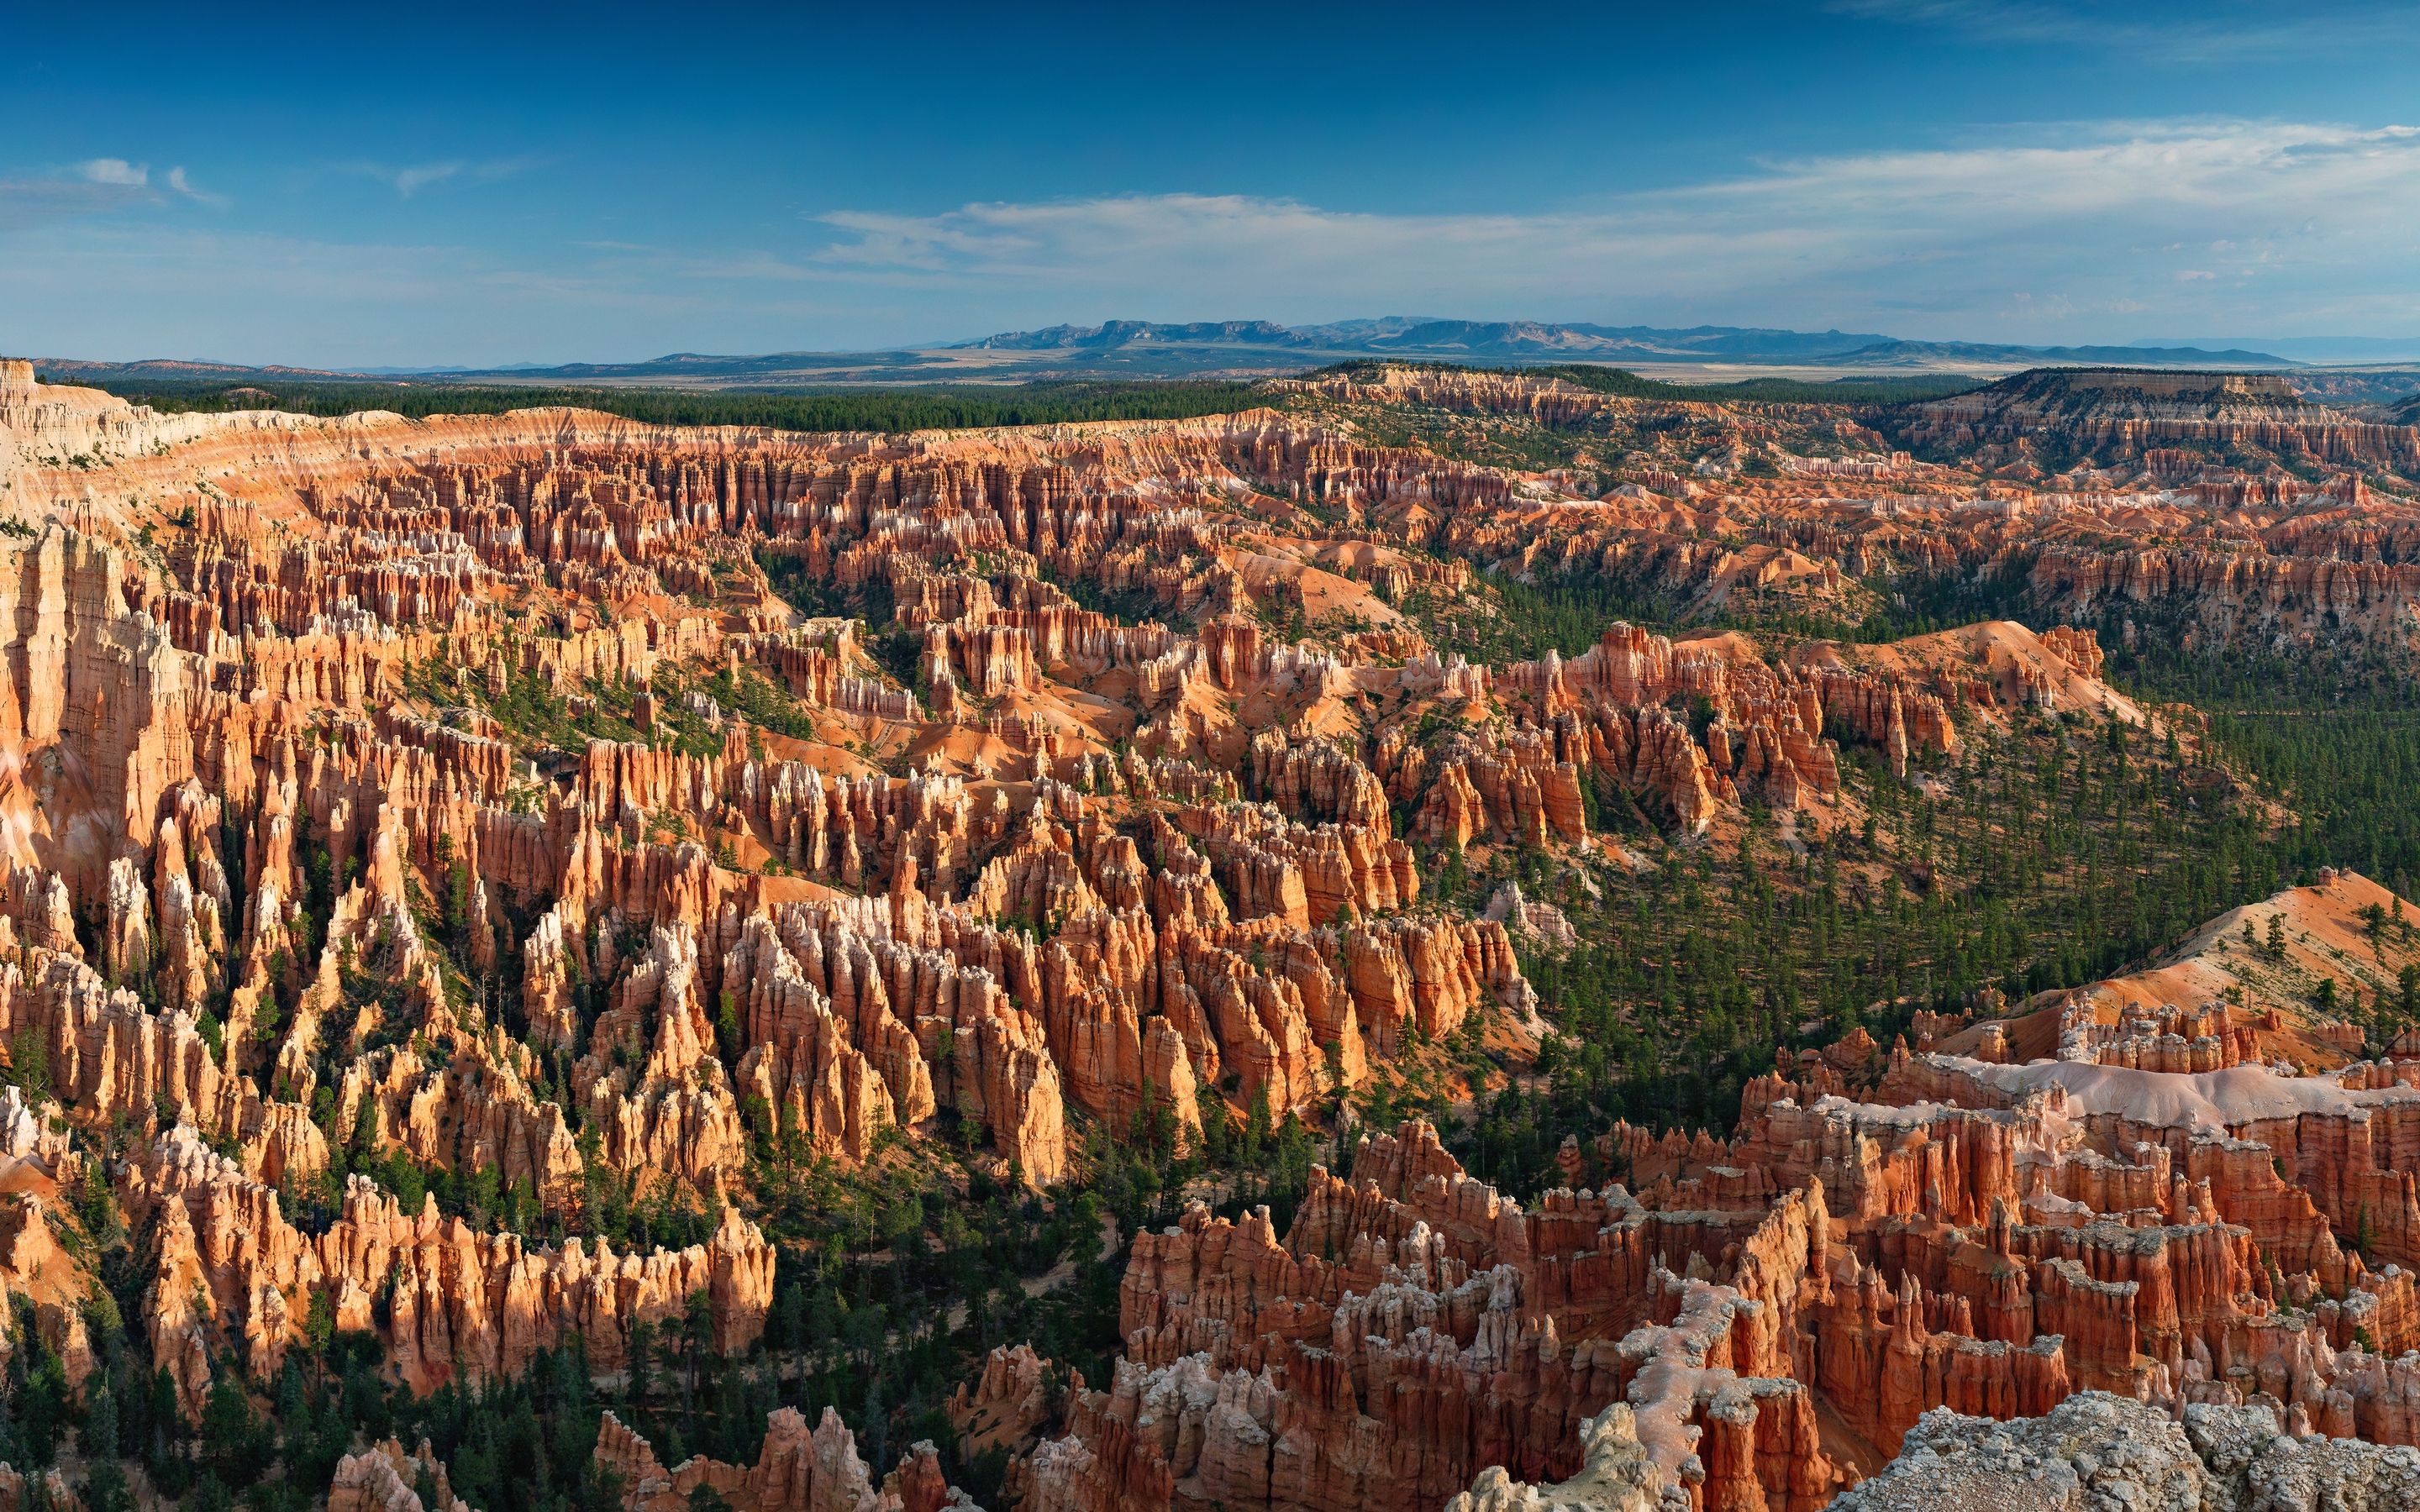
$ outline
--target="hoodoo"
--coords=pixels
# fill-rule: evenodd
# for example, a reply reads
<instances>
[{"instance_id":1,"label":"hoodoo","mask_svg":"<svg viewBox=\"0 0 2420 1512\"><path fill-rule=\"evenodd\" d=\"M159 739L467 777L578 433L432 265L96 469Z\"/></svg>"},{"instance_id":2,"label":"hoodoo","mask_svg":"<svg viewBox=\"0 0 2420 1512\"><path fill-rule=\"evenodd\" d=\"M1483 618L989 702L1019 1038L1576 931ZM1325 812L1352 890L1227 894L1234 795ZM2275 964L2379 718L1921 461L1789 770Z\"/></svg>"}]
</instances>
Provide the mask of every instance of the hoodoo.
<instances>
[{"instance_id":1,"label":"hoodoo","mask_svg":"<svg viewBox=\"0 0 2420 1512\"><path fill-rule=\"evenodd\" d=\"M8 365L0 608L0 1194L13 1371L0 1489L54 1470L69 1421L178 1496L308 1483L349 1512L551 1504L645 1512L1362 1512L1584 1505L1803 1512L2013 1494L2218 1504L2247 1485L2402 1485L2420 1333L2420 1019L2414 830L2362 772L2408 768L2391 724L2200 705L2184 655L2288 656L2357 679L2411 653L2420 527L2410 431L2350 417L2267 377L2057 371L1914 404L1711 404L1538 377L1378 365L1269 382L1232 413L909 433L658 425L586 408L442 414L166 411ZM52 1501L126 1494L90 1454ZM1513 466L1502 437L1568 451L1556 468Z\"/></svg>"}]
</instances>

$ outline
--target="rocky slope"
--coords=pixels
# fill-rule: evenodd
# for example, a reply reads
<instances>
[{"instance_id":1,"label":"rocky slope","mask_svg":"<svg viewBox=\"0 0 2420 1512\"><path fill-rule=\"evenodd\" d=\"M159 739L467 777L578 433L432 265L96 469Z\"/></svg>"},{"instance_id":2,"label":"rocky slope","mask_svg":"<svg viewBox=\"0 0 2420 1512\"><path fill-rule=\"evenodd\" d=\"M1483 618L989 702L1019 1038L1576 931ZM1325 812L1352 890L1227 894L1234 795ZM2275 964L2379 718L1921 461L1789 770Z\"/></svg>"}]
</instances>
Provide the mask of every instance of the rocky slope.
<instances>
[{"instance_id":1,"label":"rocky slope","mask_svg":"<svg viewBox=\"0 0 2420 1512\"><path fill-rule=\"evenodd\" d=\"M1126 1356L1102 1389L1076 1389L1063 1436L1033 1451L1027 1508L1358 1507L1453 1501L1470 1511L1553 1504L1767 1507L1864 1506L1932 1505L1954 1494L2080 1507L2120 1480L2155 1504L2306 1505L2277 1488L2346 1479L2384 1499L2420 1471L2404 1379L2419 1339L2410 1237L2415 1180L2399 1134L2420 1061L2297 1072L2258 1029L2231 1041L2222 1003L2203 1044L2231 1070L2152 1070L2086 1033L2064 1035L2057 1057L2017 1068L1952 1054L1844 1045L1800 1085L1777 1075L1751 1087L1734 1139L1663 1137L1618 1127L1592 1154L1628 1183L1550 1193L1531 1211L1466 1178L1423 1124L1360 1139L1347 1178L1320 1173L1288 1233L1192 1214L1178 1229L1138 1239L1123 1288ZM1030 1371L1001 1358L954 1412L967 1431L1009 1432ZM1847 1097L1839 1065L1869 1090ZM2358 1226L2367 1259L2338 1236Z\"/></svg>"},{"instance_id":2,"label":"rocky slope","mask_svg":"<svg viewBox=\"0 0 2420 1512\"><path fill-rule=\"evenodd\" d=\"M1649 454L1601 496L1280 413L908 438L661 429L576 410L447 418L157 415L0 370L8 534L0 544L0 1042L58 1102L0 1110L11 1157L51 1189L92 1165L153 1243L142 1335L189 1421L230 1371L267 1381L322 1317L415 1392L498 1380L573 1338L599 1374L701 1297L714 1350L745 1352L764 1335L780 1257L749 1211L757 1163L777 1146L863 1168L905 1140L953 1134L1009 1183L1049 1189L1077 1172L1088 1129L1335 1118L1340 1099L1455 1038L1532 1048L1542 1027L1519 949L1559 916L1440 905L1438 872L1479 851L1646 867L1600 826L1609 805L1652 812L1681 843L1746 819L1839 829L1846 748L1905 779L2048 715L2155 726L2106 683L2093 629L1992 621L1885 646L1606 625L1584 652L1484 665L1435 650L1402 606L1466 591L1478 569L1649 580L1705 606L1768 592L1838 603L1891 571L2020 572L2066 607L2185 595L2203 622L2402 635L2420 517L2387 488L2403 441L2303 412L2253 422L2226 398L2183 431L2181 390L2087 439L2142 471L2016 498L1844 420L1830 457L1776 449L1789 416L1696 415L1730 438L1696 460ZM1001 1354L957 1407L968 1437L1036 1443L1009 1473L1026 1512L1526 1504L1574 1476L1608 1497L1810 1512L1930 1430L1928 1412L2033 1419L2092 1389L2160 1410L2266 1412L2278 1431L2410 1443L2420 1199L2409 1119L2420 1062L2356 1062L2341 1026L2225 994L2180 959L2169 993L2122 980L2008 1020L1941 1022L1914 1047L1853 1040L1751 1085L1730 1138L1614 1132L1568 1154L1572 1183L1526 1207L1468 1176L1420 1121L1341 1144L1281 1235L1264 1211L1135 1236L1120 1295L1124 1359L1055 1402L1033 1355ZM652 1512L705 1490L763 1507L937 1509L954 1499L928 1456L876 1488L839 1424L776 1414L754 1469L697 1458L667 1471L617 1423L597 1450ZM1602 397L1493 377L1434 382L1419 404L1593 424ZM2326 478L2187 475L2162 442L2211 440L2369 469ZM701 1242L617 1252L590 1226L610 1198L697 1203ZM2266 909L2324 921L2272 965L2309 973L2377 889L2331 875L2339 900ZM2013 447L2071 410L2002 402L1916 422ZM409 1211L365 1169L441 1172L489 1184L470 1211ZM347 1461L346 1498L394 1512L412 1458L384 1447ZM48 1234L37 1201L12 1209L29 1277ZM63 1291L45 1336L71 1358L81 1315Z\"/></svg>"},{"instance_id":3,"label":"rocky slope","mask_svg":"<svg viewBox=\"0 0 2420 1512\"><path fill-rule=\"evenodd\" d=\"M2183 1423L2126 1397L2088 1392L2072 1397L2045 1417L2009 1423L1937 1411L1922 1419L1915 1450L1832 1504L1842 1512L1896 1512L1962 1505L2040 1509L2125 1507L2187 1512L2214 1507L2238 1512L2285 1512L2326 1506L2359 1512L2406 1505L2420 1489L2420 1456L2404 1447L2281 1434L2270 1415L2255 1408L2188 1407ZM1602 1512L1636 1512L1678 1502L1657 1500L1659 1482L1646 1459L1627 1410L1617 1404L1588 1425L1589 1458L1583 1473L1553 1486L1523 1486L1493 1469L1450 1506L1450 1512L1521 1512L1550 1506Z\"/></svg>"},{"instance_id":4,"label":"rocky slope","mask_svg":"<svg viewBox=\"0 0 2420 1512\"><path fill-rule=\"evenodd\" d=\"M1533 376L1399 367L1364 379L1322 377L1270 386L1316 412L1378 428L1410 427L1450 454L1565 451L1571 464L1523 476L1497 509L1440 512L1418 502L1343 499L1347 524L1377 542L1439 549L1528 581L1614 582L1659 595L1684 618L1813 614L1853 622L1908 606L1939 580L1962 580L2033 614L2180 646L2309 644L2411 653L2420 631L2420 431L2301 399L2275 376L2045 368L1962 394L1899 407L1632 399Z\"/></svg>"},{"instance_id":5,"label":"rocky slope","mask_svg":"<svg viewBox=\"0 0 2420 1512\"><path fill-rule=\"evenodd\" d=\"M737 1512L934 1512L974 1507L966 1493L944 1481L931 1443L915 1444L877 1485L858 1455L854 1437L828 1407L812 1431L796 1410L785 1408L771 1413L757 1464L736 1467L700 1456L667 1470L658 1460L651 1444L607 1412L594 1455L620 1477L626 1512L688 1512L704 1488Z\"/></svg>"}]
</instances>

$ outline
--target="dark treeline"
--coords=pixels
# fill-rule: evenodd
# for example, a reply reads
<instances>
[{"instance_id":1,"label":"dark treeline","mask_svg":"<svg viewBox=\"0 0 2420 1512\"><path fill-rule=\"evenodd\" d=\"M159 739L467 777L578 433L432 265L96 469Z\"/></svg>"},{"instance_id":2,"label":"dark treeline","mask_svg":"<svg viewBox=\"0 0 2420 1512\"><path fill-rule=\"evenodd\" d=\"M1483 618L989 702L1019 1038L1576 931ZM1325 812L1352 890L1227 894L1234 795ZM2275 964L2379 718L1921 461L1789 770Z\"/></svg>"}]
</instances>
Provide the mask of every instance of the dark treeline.
<instances>
[{"instance_id":1,"label":"dark treeline","mask_svg":"<svg viewBox=\"0 0 2420 1512\"><path fill-rule=\"evenodd\" d=\"M2211 746L2288 811L2291 821L2275 838L2287 871L2304 872L2327 864L2352 869L2409 898L2420 867L2420 677L2401 659L2321 640L2279 650L2273 644L2232 640L2185 652L2182 619L2155 606L2131 605L2105 612L2099 627L2112 682L2146 701L2187 702L2209 717ZM2134 647L2125 645L2126 616L2137 618Z\"/></svg>"},{"instance_id":2,"label":"dark treeline","mask_svg":"<svg viewBox=\"0 0 2420 1512\"><path fill-rule=\"evenodd\" d=\"M104 380L88 385L164 412L225 412L268 409L327 417L380 409L416 419L446 414L491 414L530 408L577 407L659 424L755 426L793 432L908 431L1150 419L1181 419L1242 410L1265 402L1249 383L1201 381L1046 381L1016 385L769 393L609 388L490 386L432 381L415 383L254 380L235 386L213 380Z\"/></svg>"},{"instance_id":3,"label":"dark treeline","mask_svg":"<svg viewBox=\"0 0 2420 1512\"><path fill-rule=\"evenodd\" d=\"M1418 594L1402 607L1430 626L1438 648L1494 665L1540 658L1551 648L1568 659L1597 644L1606 625L1621 620L1671 635L1683 628L1686 604L1660 589L1619 577L1590 572L1552 577L1528 584L1502 573L1483 576L1478 595ZM2032 620L2025 582L2031 561L2021 558L1993 578L1947 574L1869 583L1876 607L1855 621L1796 607L1785 598L1736 588L1723 608L1702 622L1705 627L1876 645L1994 619ZM1485 602L1494 612L1471 612L1475 602Z\"/></svg>"},{"instance_id":4,"label":"dark treeline","mask_svg":"<svg viewBox=\"0 0 2420 1512\"><path fill-rule=\"evenodd\" d=\"M1438 650L1499 668L1511 662L1539 659L1550 649L1569 659L1598 644L1606 629L1618 620L1668 630L1678 618L1682 606L1666 594L1621 579L1594 574L1550 579L1531 585L1501 574L1483 575L1484 593L1466 596L1422 591L1412 595L1402 608L1430 629ZM1482 603L1494 612L1468 612Z\"/></svg>"},{"instance_id":5,"label":"dark treeline","mask_svg":"<svg viewBox=\"0 0 2420 1512\"><path fill-rule=\"evenodd\" d=\"M1861 644L1883 644L1994 620L2010 620L2039 627L2050 624L2034 610L2029 583L2034 557L2030 553L2015 553L1993 574L1954 572L1865 579L1875 606L1855 621L1807 611L1758 591L1735 589L1711 623L1716 626Z\"/></svg>"},{"instance_id":6,"label":"dark treeline","mask_svg":"<svg viewBox=\"0 0 2420 1512\"><path fill-rule=\"evenodd\" d=\"M1558 378L1580 387L1627 397L1711 402L1797 403L1883 406L1918 402L1967 392L1979 386L1978 380L1961 374L1916 378L1858 378L1819 381L1784 378L1756 378L1723 384L1701 385L1664 382L1644 378L1623 369L1584 363L1529 369L1540 376Z\"/></svg>"},{"instance_id":7,"label":"dark treeline","mask_svg":"<svg viewBox=\"0 0 2420 1512\"><path fill-rule=\"evenodd\" d=\"M1359 380L1373 377L1382 367L1409 367L1445 372L1473 372L1558 379L1592 392L1631 398L1704 402L1801 403L1873 407L1913 403L1969 392L1980 386L1980 380L1961 375L1900 378L1854 378L1822 381L1782 378L1756 378L1723 384L1677 383L1648 378L1627 369L1606 365L1577 363L1511 367L1481 367L1443 362L1398 362L1373 358L1336 364L1310 376L1342 376Z\"/></svg>"}]
</instances>

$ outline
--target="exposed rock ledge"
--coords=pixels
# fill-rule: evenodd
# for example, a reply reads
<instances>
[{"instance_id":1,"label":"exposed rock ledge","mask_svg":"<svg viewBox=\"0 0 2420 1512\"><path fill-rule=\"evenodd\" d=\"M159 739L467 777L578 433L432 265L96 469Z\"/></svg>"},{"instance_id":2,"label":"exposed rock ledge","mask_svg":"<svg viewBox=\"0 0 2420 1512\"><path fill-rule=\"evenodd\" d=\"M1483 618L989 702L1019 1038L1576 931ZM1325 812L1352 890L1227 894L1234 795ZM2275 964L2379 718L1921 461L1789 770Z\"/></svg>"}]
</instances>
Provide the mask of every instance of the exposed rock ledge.
<instances>
[{"instance_id":1,"label":"exposed rock ledge","mask_svg":"<svg viewBox=\"0 0 2420 1512\"><path fill-rule=\"evenodd\" d=\"M2074 1395L2043 1417L2001 1422L1936 1409L1920 1417L1900 1456L1877 1475L1834 1499L1830 1512L1932 1512L1946 1508L1990 1508L1996 1512L2063 1512L2121 1507L2131 1512L2387 1512L2420 1506L2420 1448L2281 1432L2275 1415L2264 1406L2188 1405L2181 1424L2158 1408L2101 1391ZM1499 1467L1484 1471L1446 1512L1637 1512L1690 1505L1689 1488L1670 1483L1639 1443L1631 1408L1618 1403L1583 1426L1587 1465L1570 1480L1539 1488L1512 1481Z\"/></svg>"}]
</instances>

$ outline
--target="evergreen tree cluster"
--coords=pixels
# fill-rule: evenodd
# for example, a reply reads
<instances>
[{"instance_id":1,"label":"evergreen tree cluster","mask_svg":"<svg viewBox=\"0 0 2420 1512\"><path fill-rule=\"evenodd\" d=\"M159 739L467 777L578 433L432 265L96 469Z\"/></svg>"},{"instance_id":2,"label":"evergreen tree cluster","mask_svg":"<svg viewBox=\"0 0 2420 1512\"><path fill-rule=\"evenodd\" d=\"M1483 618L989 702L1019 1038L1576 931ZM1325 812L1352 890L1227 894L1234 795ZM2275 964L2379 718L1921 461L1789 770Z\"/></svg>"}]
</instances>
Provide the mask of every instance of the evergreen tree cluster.
<instances>
[{"instance_id":1,"label":"evergreen tree cluster","mask_svg":"<svg viewBox=\"0 0 2420 1512\"><path fill-rule=\"evenodd\" d=\"M216 381L147 378L88 380L86 385L166 413L271 409L331 418L379 409L415 418L559 407L594 409L652 424L690 426L736 425L810 433L912 431L1192 417L1235 412L1264 402L1249 383L1186 380L1076 380L799 393L730 392L610 387L484 385L441 379L391 382L259 378L234 387Z\"/></svg>"}]
</instances>

